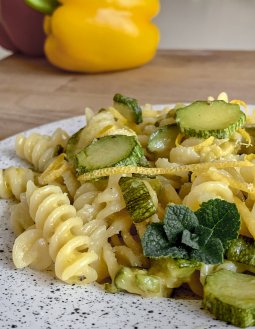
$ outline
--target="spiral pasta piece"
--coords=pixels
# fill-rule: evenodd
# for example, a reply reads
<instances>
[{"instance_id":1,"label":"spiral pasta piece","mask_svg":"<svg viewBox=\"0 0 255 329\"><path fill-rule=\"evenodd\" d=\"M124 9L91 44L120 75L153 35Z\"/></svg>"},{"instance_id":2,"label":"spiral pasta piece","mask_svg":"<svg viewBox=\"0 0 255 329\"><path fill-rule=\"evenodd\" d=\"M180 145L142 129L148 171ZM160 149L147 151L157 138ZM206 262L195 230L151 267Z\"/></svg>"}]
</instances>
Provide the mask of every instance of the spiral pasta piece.
<instances>
[{"instance_id":1,"label":"spiral pasta piece","mask_svg":"<svg viewBox=\"0 0 255 329\"><path fill-rule=\"evenodd\" d=\"M96 217L97 212L101 210L103 206L99 204L94 202L96 197L100 192L100 191L96 185L90 182L81 185L77 190L74 196L74 202L73 204L77 211L77 214L83 219L84 223L89 222Z\"/></svg>"},{"instance_id":2,"label":"spiral pasta piece","mask_svg":"<svg viewBox=\"0 0 255 329\"><path fill-rule=\"evenodd\" d=\"M234 202L233 195L233 193L229 187L227 183L216 181L206 181L198 185L192 186L190 193L183 199L183 204L187 206L193 210L193 211L197 210L200 206L201 203L217 198L223 199L229 202Z\"/></svg>"},{"instance_id":3,"label":"spiral pasta piece","mask_svg":"<svg viewBox=\"0 0 255 329\"><path fill-rule=\"evenodd\" d=\"M121 176L119 175L114 175L109 177L107 186L102 192L94 183L85 183L78 189L74 198L74 206L77 210L79 215L83 218L84 222L87 222L93 219L100 220L106 218L115 213L125 208L125 202L120 189L118 182Z\"/></svg>"},{"instance_id":4,"label":"spiral pasta piece","mask_svg":"<svg viewBox=\"0 0 255 329\"><path fill-rule=\"evenodd\" d=\"M207 162L224 159L229 160L236 159L238 149L240 148L241 136L240 134L236 134L235 139L232 140L218 139L211 137L205 140L193 137L189 137L183 141L170 151L170 161L175 162L181 164L190 164L203 162Z\"/></svg>"},{"instance_id":5,"label":"spiral pasta piece","mask_svg":"<svg viewBox=\"0 0 255 329\"><path fill-rule=\"evenodd\" d=\"M44 171L54 157L62 151L60 150L65 147L67 142L68 136L62 129L57 129L52 136L42 135L37 133L33 133L27 137L23 135L18 135L16 139L16 144L15 146L17 155L21 158L26 160L34 166L35 170L40 172Z\"/></svg>"},{"instance_id":6,"label":"spiral pasta piece","mask_svg":"<svg viewBox=\"0 0 255 329\"><path fill-rule=\"evenodd\" d=\"M55 272L57 277L63 281L70 283L82 283L84 284L94 282L97 278L97 273L91 265L91 263L95 262L98 257L96 253L87 251L90 242L90 238L86 236L77 236L72 239L65 244L58 253L56 260L55 267Z\"/></svg>"},{"instance_id":7,"label":"spiral pasta piece","mask_svg":"<svg viewBox=\"0 0 255 329\"><path fill-rule=\"evenodd\" d=\"M101 110L96 114L89 118L89 120L87 124L80 134L79 142L77 146L77 149L81 149L85 147L90 143L91 143L94 138L97 138L104 135L104 133L109 129L116 128L120 128L123 126L115 120L115 116L109 111L105 110Z\"/></svg>"},{"instance_id":8,"label":"spiral pasta piece","mask_svg":"<svg viewBox=\"0 0 255 329\"><path fill-rule=\"evenodd\" d=\"M27 183L30 180L34 181L37 175L36 173L31 170L27 168L11 167L4 169L0 169L0 198L8 199L13 198L17 198L15 199L20 200L20 197L21 193L25 192Z\"/></svg>"},{"instance_id":9,"label":"spiral pasta piece","mask_svg":"<svg viewBox=\"0 0 255 329\"><path fill-rule=\"evenodd\" d=\"M70 203L69 198L61 190L58 186L49 185L38 188L32 182L28 182L27 186L26 197L29 209L29 213L35 224L34 229L23 232L15 241L13 252L14 261L16 266L23 267L39 262L40 253L34 252L34 246L38 245L40 241L44 241L44 245L47 246L47 254L55 264L56 276L69 283L75 281L80 282L78 277L83 276L87 279L82 280L82 283L92 282L90 280L95 280L97 276L95 271L91 268L89 264L98 258L97 254L92 251L88 252L84 249L86 244L90 241L90 237L79 235L83 224L82 219L76 216L76 210ZM73 268L71 276L64 274L71 266ZM80 266L81 270L78 270L78 260L81 262ZM77 272L75 276L74 268L77 268ZM61 263L64 256L65 262ZM26 246L26 251L22 246ZM77 253L81 256L77 258ZM80 244L76 243L80 240ZM87 266L83 266L86 262ZM82 251L77 249L82 248Z\"/></svg>"},{"instance_id":10,"label":"spiral pasta piece","mask_svg":"<svg viewBox=\"0 0 255 329\"><path fill-rule=\"evenodd\" d=\"M93 268L97 271L99 282L109 277L113 279L120 267L124 265L135 266L143 266L146 262L142 252L140 242L137 241L138 236L132 235L130 231L133 224L132 220L125 209L125 203L118 183L121 175L114 175L109 178L106 186L90 182L85 183L78 189L74 198L74 205L77 210L77 214L83 219L84 224L82 228L82 232L85 236L89 236L91 241L89 247L89 251L94 251L98 256L98 260L93 263Z\"/></svg>"},{"instance_id":11,"label":"spiral pasta piece","mask_svg":"<svg viewBox=\"0 0 255 329\"><path fill-rule=\"evenodd\" d=\"M83 233L90 237L90 241L88 250L95 252L98 256L98 258L92 265L98 274L98 280L99 282L103 281L109 277L113 280L119 269L123 266L138 266L140 267L148 265L146 259L143 255L141 246L137 236L131 234L131 226L133 225L132 220L125 210L112 215L108 220L93 220L83 226Z\"/></svg>"},{"instance_id":12,"label":"spiral pasta piece","mask_svg":"<svg viewBox=\"0 0 255 329\"><path fill-rule=\"evenodd\" d=\"M67 170L69 171L66 171L62 174L63 180L68 192L72 199L74 196L77 190L80 186L80 182L77 179L75 175L72 170Z\"/></svg>"},{"instance_id":13,"label":"spiral pasta piece","mask_svg":"<svg viewBox=\"0 0 255 329\"><path fill-rule=\"evenodd\" d=\"M11 206L11 211L10 224L16 236L18 236L25 231L34 224L34 222L29 213L29 210L25 194L22 194L20 203Z\"/></svg>"},{"instance_id":14,"label":"spiral pasta piece","mask_svg":"<svg viewBox=\"0 0 255 329\"><path fill-rule=\"evenodd\" d=\"M41 230L31 227L17 237L14 244L13 249L12 255L14 264L17 268L23 268L29 266L34 269L41 270L45 269L51 265L52 261L48 251L48 244L42 236Z\"/></svg>"},{"instance_id":15,"label":"spiral pasta piece","mask_svg":"<svg viewBox=\"0 0 255 329\"><path fill-rule=\"evenodd\" d=\"M106 218L106 219L113 214L116 213L125 208L126 205L119 185L118 183L121 176L122 175L114 175L110 177L109 178L107 187L105 190L98 194L94 201L94 204L100 206L100 205L104 205L103 209L102 209L98 212L96 216L96 220L98 220Z\"/></svg>"},{"instance_id":16,"label":"spiral pasta piece","mask_svg":"<svg viewBox=\"0 0 255 329\"><path fill-rule=\"evenodd\" d=\"M110 241L116 256L118 263L122 265L134 267L148 267L148 260L144 257L141 245L132 220L128 213L125 210L120 213L115 215L112 223L109 229L119 233L112 234Z\"/></svg>"}]
</instances>

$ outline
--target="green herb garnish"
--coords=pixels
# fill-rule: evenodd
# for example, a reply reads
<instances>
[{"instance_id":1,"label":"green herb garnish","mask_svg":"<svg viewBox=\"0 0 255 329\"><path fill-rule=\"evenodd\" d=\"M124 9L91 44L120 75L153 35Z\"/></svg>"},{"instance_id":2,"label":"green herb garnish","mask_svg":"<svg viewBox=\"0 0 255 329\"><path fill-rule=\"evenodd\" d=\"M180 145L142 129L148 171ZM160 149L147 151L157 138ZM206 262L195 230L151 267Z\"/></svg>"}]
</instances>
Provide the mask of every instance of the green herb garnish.
<instances>
[{"instance_id":1,"label":"green herb garnish","mask_svg":"<svg viewBox=\"0 0 255 329\"><path fill-rule=\"evenodd\" d=\"M224 253L230 242L238 237L240 226L240 216L235 204L219 199L213 199L206 202L202 203L200 209L195 212L183 205L177 205L171 204L167 206L163 223L153 223L148 226L142 239L142 243L144 255L148 257L155 258L170 257L180 259L194 260L208 264L213 264L222 263L224 258Z\"/></svg>"}]
</instances>

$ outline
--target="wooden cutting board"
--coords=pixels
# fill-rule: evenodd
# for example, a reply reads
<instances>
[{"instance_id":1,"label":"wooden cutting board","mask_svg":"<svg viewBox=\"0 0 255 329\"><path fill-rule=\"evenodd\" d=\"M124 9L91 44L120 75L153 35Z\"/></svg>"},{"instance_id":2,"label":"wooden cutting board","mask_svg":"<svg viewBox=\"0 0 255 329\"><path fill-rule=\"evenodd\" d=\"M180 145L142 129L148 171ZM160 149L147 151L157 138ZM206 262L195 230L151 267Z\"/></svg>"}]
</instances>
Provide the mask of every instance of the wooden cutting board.
<instances>
[{"instance_id":1,"label":"wooden cutting board","mask_svg":"<svg viewBox=\"0 0 255 329\"><path fill-rule=\"evenodd\" d=\"M197 99L204 99L211 95L215 97L222 91L226 91L231 99L242 99L249 103L255 104L255 52L246 52L234 51L230 52L218 51L162 51L158 52L156 58L148 64L139 68L120 72L99 74L84 74L68 73L57 69L48 64L45 59L37 59L16 55L10 57L0 62L0 139L4 138L35 126L64 118L83 114L85 106L91 107L96 111L101 108L111 104L113 95L118 92L138 99L140 104L149 103L157 104L190 101Z\"/></svg>"}]
</instances>

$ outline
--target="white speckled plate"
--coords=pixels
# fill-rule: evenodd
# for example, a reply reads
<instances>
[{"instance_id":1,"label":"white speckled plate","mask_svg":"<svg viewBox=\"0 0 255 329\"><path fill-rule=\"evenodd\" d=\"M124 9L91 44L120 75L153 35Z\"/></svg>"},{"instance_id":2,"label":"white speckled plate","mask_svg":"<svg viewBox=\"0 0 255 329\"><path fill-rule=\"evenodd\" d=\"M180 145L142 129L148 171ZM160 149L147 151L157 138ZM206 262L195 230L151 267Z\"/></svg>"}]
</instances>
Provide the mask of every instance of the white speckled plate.
<instances>
[{"instance_id":1,"label":"white speckled plate","mask_svg":"<svg viewBox=\"0 0 255 329\"><path fill-rule=\"evenodd\" d=\"M11 252L14 240L14 236L9 227L9 201L0 200L0 311L0 328L5 329L9 328L58 329L81 329L100 328L109 329L132 328L146 329L159 328L177 329L181 328L198 329L221 328L235 328L225 323L215 320L212 315L201 309L201 300L186 300L159 298L144 298L129 294L112 294L104 292L94 285L80 286L68 285L56 280L50 272L37 272L28 268L18 271L13 265ZM15 136L0 142L0 168L5 168L12 165L24 164L15 156L14 147ZM84 125L84 117L80 116L46 125L33 129L41 133L51 134L58 126L72 133Z\"/></svg>"}]
</instances>

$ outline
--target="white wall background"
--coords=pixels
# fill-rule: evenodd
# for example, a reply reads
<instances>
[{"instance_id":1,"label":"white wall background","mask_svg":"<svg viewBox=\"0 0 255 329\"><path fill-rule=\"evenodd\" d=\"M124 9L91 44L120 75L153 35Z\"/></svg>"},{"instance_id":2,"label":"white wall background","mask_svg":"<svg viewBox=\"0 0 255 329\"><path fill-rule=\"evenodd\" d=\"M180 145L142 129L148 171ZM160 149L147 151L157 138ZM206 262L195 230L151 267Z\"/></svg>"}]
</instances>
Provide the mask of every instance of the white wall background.
<instances>
[{"instance_id":1,"label":"white wall background","mask_svg":"<svg viewBox=\"0 0 255 329\"><path fill-rule=\"evenodd\" d=\"M161 0L161 13L154 19L161 31L161 35L160 48L175 49L219 49L242 50L255 50L255 0ZM0 48L0 59L9 54Z\"/></svg>"},{"instance_id":2,"label":"white wall background","mask_svg":"<svg viewBox=\"0 0 255 329\"><path fill-rule=\"evenodd\" d=\"M160 48L181 49L228 49L255 50L255 0L161 0L161 11L159 15L155 20L161 30L161 37Z\"/></svg>"}]
</instances>

